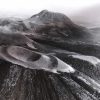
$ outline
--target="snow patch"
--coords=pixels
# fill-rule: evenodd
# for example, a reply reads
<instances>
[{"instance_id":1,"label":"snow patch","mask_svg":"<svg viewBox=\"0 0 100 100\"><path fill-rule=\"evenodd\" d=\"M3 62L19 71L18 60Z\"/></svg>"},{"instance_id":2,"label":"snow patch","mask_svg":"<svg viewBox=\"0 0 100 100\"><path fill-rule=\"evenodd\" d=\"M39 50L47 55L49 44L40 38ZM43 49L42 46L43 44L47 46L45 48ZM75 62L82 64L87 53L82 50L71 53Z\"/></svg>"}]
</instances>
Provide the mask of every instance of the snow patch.
<instances>
[{"instance_id":1,"label":"snow patch","mask_svg":"<svg viewBox=\"0 0 100 100\"><path fill-rule=\"evenodd\" d=\"M57 58L58 62L57 71L70 73L74 73L75 71L76 70L69 65Z\"/></svg>"},{"instance_id":2,"label":"snow patch","mask_svg":"<svg viewBox=\"0 0 100 100\"><path fill-rule=\"evenodd\" d=\"M73 58L76 58L87 61L94 65L98 65L96 64L100 63L100 60L97 58L93 56L89 56L79 55L72 55Z\"/></svg>"}]
</instances>

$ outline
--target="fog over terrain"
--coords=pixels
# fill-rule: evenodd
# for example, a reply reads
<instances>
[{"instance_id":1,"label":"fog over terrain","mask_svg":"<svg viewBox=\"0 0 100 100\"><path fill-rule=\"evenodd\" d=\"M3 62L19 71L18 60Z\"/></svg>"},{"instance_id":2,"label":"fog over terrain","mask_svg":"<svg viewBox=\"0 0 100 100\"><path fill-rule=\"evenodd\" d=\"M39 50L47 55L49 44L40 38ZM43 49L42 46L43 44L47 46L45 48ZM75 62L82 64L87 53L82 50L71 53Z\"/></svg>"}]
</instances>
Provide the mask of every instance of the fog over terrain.
<instances>
[{"instance_id":1,"label":"fog over terrain","mask_svg":"<svg viewBox=\"0 0 100 100\"><path fill-rule=\"evenodd\" d=\"M100 0L58 0L60 1L56 0L41 0L43 1L39 0L0 0L0 17L17 17L24 18L32 16L32 15L37 13L41 11L42 10L46 9L50 11L60 12L65 14L69 17L75 22L83 25L84 26L89 26L90 24L90 28L92 24L98 26L100 22L100 16L99 18L100 14L99 12L100 10Z\"/></svg>"},{"instance_id":2,"label":"fog over terrain","mask_svg":"<svg viewBox=\"0 0 100 100\"><path fill-rule=\"evenodd\" d=\"M87 27L100 27L100 4L96 4L96 5L83 9L78 12L74 14L73 15L72 17L71 15L71 19L77 23L78 24L80 24Z\"/></svg>"}]
</instances>

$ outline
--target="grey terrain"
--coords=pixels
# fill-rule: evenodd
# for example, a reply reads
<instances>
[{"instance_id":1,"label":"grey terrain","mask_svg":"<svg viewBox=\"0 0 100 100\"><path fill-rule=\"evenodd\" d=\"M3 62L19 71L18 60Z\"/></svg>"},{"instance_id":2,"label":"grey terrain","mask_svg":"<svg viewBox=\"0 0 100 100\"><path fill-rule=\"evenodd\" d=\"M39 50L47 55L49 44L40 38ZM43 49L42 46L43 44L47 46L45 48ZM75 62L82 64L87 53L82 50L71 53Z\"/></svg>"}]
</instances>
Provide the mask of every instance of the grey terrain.
<instances>
[{"instance_id":1,"label":"grey terrain","mask_svg":"<svg viewBox=\"0 0 100 100\"><path fill-rule=\"evenodd\" d=\"M14 19L10 18L6 19L0 19L0 100L100 100L100 39L99 41L100 35L100 27L91 28L87 28L77 25L70 20L66 15L59 13L54 12L50 12L46 10L44 10L37 14L27 19Z\"/></svg>"}]
</instances>

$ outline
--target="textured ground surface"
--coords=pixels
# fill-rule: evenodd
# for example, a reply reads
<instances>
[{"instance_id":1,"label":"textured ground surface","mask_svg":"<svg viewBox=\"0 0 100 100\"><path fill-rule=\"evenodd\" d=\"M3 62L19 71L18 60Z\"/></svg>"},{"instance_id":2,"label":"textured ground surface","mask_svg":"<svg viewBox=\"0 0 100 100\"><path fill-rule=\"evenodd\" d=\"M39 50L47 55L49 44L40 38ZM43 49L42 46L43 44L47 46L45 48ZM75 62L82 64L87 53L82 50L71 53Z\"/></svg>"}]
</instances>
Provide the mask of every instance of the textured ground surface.
<instances>
[{"instance_id":1,"label":"textured ground surface","mask_svg":"<svg viewBox=\"0 0 100 100\"><path fill-rule=\"evenodd\" d=\"M12 19L0 19L0 100L99 100L100 98L100 51L99 30L98 32L94 29L89 30L83 27L79 26L75 24L68 18L64 14L49 12L44 10L38 14L34 15L28 19L24 20Z\"/></svg>"}]
</instances>

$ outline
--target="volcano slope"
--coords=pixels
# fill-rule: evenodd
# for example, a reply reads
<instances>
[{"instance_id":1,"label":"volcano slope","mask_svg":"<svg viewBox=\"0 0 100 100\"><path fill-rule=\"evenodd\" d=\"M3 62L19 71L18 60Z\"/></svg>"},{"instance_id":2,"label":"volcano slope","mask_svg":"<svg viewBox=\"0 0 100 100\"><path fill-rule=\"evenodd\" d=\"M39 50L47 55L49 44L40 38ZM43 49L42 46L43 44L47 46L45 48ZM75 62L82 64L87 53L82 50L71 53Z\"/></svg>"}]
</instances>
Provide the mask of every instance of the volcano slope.
<instances>
[{"instance_id":1,"label":"volcano slope","mask_svg":"<svg viewBox=\"0 0 100 100\"><path fill-rule=\"evenodd\" d=\"M60 13L51 12L44 10L39 13L29 18L24 20L10 19L0 19L0 100L100 100L100 45L100 41L96 39L95 31L92 31L84 27L79 26L73 23L67 16Z\"/></svg>"}]
</instances>

